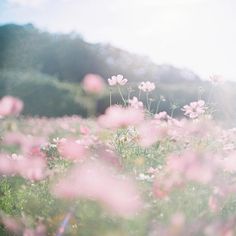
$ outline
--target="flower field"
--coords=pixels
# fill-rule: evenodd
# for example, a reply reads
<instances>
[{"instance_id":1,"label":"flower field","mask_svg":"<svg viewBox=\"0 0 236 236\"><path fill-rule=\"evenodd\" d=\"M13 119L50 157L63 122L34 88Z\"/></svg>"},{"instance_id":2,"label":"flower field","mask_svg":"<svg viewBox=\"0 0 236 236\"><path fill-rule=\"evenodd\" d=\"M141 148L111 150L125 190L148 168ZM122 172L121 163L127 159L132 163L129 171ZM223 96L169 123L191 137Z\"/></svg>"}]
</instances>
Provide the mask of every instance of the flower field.
<instances>
[{"instance_id":1,"label":"flower field","mask_svg":"<svg viewBox=\"0 0 236 236\"><path fill-rule=\"evenodd\" d=\"M86 76L83 82L83 90L95 97L109 86L110 96L110 106L101 116L84 119L78 116L55 118L24 117L20 115L24 105L18 98L7 96L0 99L0 224L0 235L44 236L48 235L113 236L178 236L182 235L231 236L236 235L236 180L236 128L226 129L215 121L210 102L200 98L182 107L183 117L178 119L164 111L159 111L159 104L153 108L151 97L157 85L146 80L138 85L139 96L127 96L123 92L129 81L121 75L113 76L108 79L108 86L100 77L91 74ZM112 102L112 89L117 89L124 104L117 105ZM218 86L218 78L212 76L212 86ZM141 102L140 96L146 97L146 103Z\"/></svg>"}]
</instances>

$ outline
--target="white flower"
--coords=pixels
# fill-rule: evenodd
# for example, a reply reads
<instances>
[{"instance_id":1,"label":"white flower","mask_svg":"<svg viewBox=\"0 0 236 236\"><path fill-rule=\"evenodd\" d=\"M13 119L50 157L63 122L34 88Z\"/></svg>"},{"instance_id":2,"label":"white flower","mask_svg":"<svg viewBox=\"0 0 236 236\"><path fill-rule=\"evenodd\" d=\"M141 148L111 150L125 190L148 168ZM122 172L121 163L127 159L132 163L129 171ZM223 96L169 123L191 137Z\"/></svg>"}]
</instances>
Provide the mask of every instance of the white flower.
<instances>
[{"instance_id":1,"label":"white flower","mask_svg":"<svg viewBox=\"0 0 236 236\"><path fill-rule=\"evenodd\" d=\"M136 98L138 97L133 97L131 100L130 98L128 102L130 106L136 109L142 109L143 107L143 103Z\"/></svg>"},{"instance_id":2,"label":"white flower","mask_svg":"<svg viewBox=\"0 0 236 236\"><path fill-rule=\"evenodd\" d=\"M114 86L119 85L123 86L129 81L122 75L118 75L116 76L112 76L112 77L108 79L108 82L110 86Z\"/></svg>"},{"instance_id":3,"label":"white flower","mask_svg":"<svg viewBox=\"0 0 236 236\"><path fill-rule=\"evenodd\" d=\"M205 105L205 101L201 100L199 100L195 102L191 102L189 105L185 105L182 109L185 113L184 113L185 115L190 117L192 119L198 118L198 116L204 114L207 108Z\"/></svg>"},{"instance_id":4,"label":"white flower","mask_svg":"<svg viewBox=\"0 0 236 236\"><path fill-rule=\"evenodd\" d=\"M149 81L145 81L147 82L141 82L139 86L138 87L139 89L145 92L150 92L154 90L155 88L155 84Z\"/></svg>"}]
</instances>

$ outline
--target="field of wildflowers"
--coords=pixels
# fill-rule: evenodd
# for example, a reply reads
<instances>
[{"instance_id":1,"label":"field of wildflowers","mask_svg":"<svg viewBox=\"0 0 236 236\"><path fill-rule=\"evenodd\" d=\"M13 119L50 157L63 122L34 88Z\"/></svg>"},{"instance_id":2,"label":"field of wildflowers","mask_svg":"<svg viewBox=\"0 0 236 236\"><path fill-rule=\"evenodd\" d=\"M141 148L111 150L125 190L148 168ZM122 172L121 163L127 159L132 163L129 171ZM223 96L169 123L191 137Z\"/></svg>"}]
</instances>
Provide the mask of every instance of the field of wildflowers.
<instances>
[{"instance_id":1,"label":"field of wildflowers","mask_svg":"<svg viewBox=\"0 0 236 236\"><path fill-rule=\"evenodd\" d=\"M235 197L236 189L235 175L236 171L236 129L225 129L216 122L210 104L200 98L182 107L183 119L175 119L173 115L159 110L159 103L153 108L152 97L157 85L146 80L138 85L139 96L123 93L129 81L120 74L107 79L110 92L110 106L103 115L96 118L83 119L78 116L55 118L20 117L24 104L18 98L7 96L0 99L0 202L0 235L42 236L46 235L117 236L153 236L162 235L166 236L195 235L218 236L232 236L236 234L236 201ZM86 76L83 82L83 90L95 97L108 88L102 79L96 75L91 74ZM112 104L112 94L114 90L118 91L124 104ZM219 78L211 77L212 86L218 86ZM140 102L140 96L146 96L146 103Z\"/></svg>"}]
</instances>

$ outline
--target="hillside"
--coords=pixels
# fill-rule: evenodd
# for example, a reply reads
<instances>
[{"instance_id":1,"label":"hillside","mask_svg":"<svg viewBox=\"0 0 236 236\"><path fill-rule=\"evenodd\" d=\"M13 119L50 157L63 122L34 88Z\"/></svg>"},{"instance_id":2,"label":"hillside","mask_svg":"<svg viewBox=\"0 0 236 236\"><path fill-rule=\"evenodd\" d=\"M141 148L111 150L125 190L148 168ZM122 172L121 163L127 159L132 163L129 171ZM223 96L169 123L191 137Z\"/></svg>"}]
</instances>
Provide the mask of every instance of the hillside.
<instances>
[{"instance_id":1,"label":"hillside","mask_svg":"<svg viewBox=\"0 0 236 236\"><path fill-rule=\"evenodd\" d=\"M57 77L60 81L76 82L80 82L87 73L95 73L107 78L114 74L120 73L125 75L128 78L134 81L149 80L165 82L192 81L198 81L199 77L190 71L176 68L170 65L156 65L148 57L133 54L121 49L116 48L110 45L96 44L92 44L85 42L81 36L76 34L51 34L47 32L43 32L36 28L31 24L21 26L19 25L9 24L0 27L0 69L36 70L43 73Z\"/></svg>"}]
</instances>

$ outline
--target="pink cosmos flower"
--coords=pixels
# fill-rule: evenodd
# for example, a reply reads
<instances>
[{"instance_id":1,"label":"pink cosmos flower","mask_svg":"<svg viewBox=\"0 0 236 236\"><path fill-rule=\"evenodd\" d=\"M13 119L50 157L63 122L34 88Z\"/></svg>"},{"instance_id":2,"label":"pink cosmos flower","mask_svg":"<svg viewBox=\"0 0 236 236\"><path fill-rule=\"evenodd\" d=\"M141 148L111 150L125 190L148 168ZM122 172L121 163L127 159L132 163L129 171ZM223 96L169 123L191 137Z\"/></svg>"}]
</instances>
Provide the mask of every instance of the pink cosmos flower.
<instances>
[{"instance_id":1,"label":"pink cosmos flower","mask_svg":"<svg viewBox=\"0 0 236 236\"><path fill-rule=\"evenodd\" d=\"M29 228L25 228L23 234L23 236L45 236L47 235L46 226L41 223L37 225L35 229Z\"/></svg>"},{"instance_id":2,"label":"pink cosmos flower","mask_svg":"<svg viewBox=\"0 0 236 236\"><path fill-rule=\"evenodd\" d=\"M216 86L222 84L223 84L224 80L222 76L218 75L213 75L209 77L209 81L214 85Z\"/></svg>"},{"instance_id":3,"label":"pink cosmos flower","mask_svg":"<svg viewBox=\"0 0 236 236\"><path fill-rule=\"evenodd\" d=\"M1 154L0 157L0 175L9 175L7 176L15 175L19 175L26 179L28 179L32 181L38 181L43 179L47 176L45 171L47 166L46 163L45 159L44 159L40 157L34 157L30 158L21 156L14 155L10 156Z\"/></svg>"},{"instance_id":4,"label":"pink cosmos flower","mask_svg":"<svg viewBox=\"0 0 236 236\"><path fill-rule=\"evenodd\" d=\"M82 125L81 124L80 129L81 134L86 135L88 135L90 133L90 129L87 127Z\"/></svg>"},{"instance_id":5,"label":"pink cosmos flower","mask_svg":"<svg viewBox=\"0 0 236 236\"><path fill-rule=\"evenodd\" d=\"M192 119L198 118L200 115L204 114L207 108L205 105L205 101L201 100L198 101L189 103L191 104L190 105L186 105L181 109L186 113L184 113L185 115L190 117Z\"/></svg>"},{"instance_id":6,"label":"pink cosmos flower","mask_svg":"<svg viewBox=\"0 0 236 236\"><path fill-rule=\"evenodd\" d=\"M29 135L27 135L17 132L11 132L6 134L3 140L3 143L7 145L19 145L24 154L32 154L36 152L37 150L38 154L42 155L42 153L40 153L40 147L47 143L46 142L45 138L41 137L37 137Z\"/></svg>"},{"instance_id":7,"label":"pink cosmos flower","mask_svg":"<svg viewBox=\"0 0 236 236\"><path fill-rule=\"evenodd\" d=\"M89 162L74 167L66 178L61 180L55 185L53 189L53 193L58 197L63 198L73 199L78 198L83 198L97 201L108 208L113 212L121 216L131 216L137 212L142 207L142 202L139 194L136 187L132 181L128 178L122 178L117 175L112 168L108 166L103 163L97 161Z\"/></svg>"},{"instance_id":8,"label":"pink cosmos flower","mask_svg":"<svg viewBox=\"0 0 236 236\"><path fill-rule=\"evenodd\" d=\"M215 158L210 158L209 156L205 156L190 152L187 152L180 156L171 155L167 160L167 165L166 167L169 173L171 173L175 172L179 174L188 180L190 180L205 184L209 183L213 178L214 174L215 171L218 165L218 161L213 159Z\"/></svg>"},{"instance_id":9,"label":"pink cosmos flower","mask_svg":"<svg viewBox=\"0 0 236 236\"><path fill-rule=\"evenodd\" d=\"M166 127L159 127L152 121L145 121L137 127L138 139L139 144L143 147L148 147L152 145L163 138L166 137L168 131Z\"/></svg>"},{"instance_id":10,"label":"pink cosmos flower","mask_svg":"<svg viewBox=\"0 0 236 236\"><path fill-rule=\"evenodd\" d=\"M138 87L139 89L145 92L150 92L154 90L155 88L155 84L153 82L147 81L145 82L141 82L139 86Z\"/></svg>"},{"instance_id":11,"label":"pink cosmos flower","mask_svg":"<svg viewBox=\"0 0 236 236\"><path fill-rule=\"evenodd\" d=\"M209 210L210 208L211 212L215 213L216 212L219 210L219 203L217 199L214 195L213 195L209 197L208 202Z\"/></svg>"},{"instance_id":12,"label":"pink cosmos flower","mask_svg":"<svg viewBox=\"0 0 236 236\"><path fill-rule=\"evenodd\" d=\"M100 93L105 89L105 83L102 77L98 75L94 74L87 74L84 78L84 79L82 83L84 90L89 93L99 94Z\"/></svg>"},{"instance_id":13,"label":"pink cosmos flower","mask_svg":"<svg viewBox=\"0 0 236 236\"><path fill-rule=\"evenodd\" d=\"M130 98L128 102L131 107L137 109L142 109L143 107L143 103L137 99L138 98L134 96L131 100Z\"/></svg>"},{"instance_id":14,"label":"pink cosmos flower","mask_svg":"<svg viewBox=\"0 0 236 236\"><path fill-rule=\"evenodd\" d=\"M96 152L98 155L99 160L101 160L107 164L110 165L118 170L121 170L122 168L122 164L121 159L114 151L103 145L99 146L97 146Z\"/></svg>"},{"instance_id":15,"label":"pink cosmos flower","mask_svg":"<svg viewBox=\"0 0 236 236\"><path fill-rule=\"evenodd\" d=\"M123 86L129 81L122 75L118 75L116 76L112 76L112 77L108 79L108 82L110 86L114 86L119 85Z\"/></svg>"},{"instance_id":16,"label":"pink cosmos flower","mask_svg":"<svg viewBox=\"0 0 236 236\"><path fill-rule=\"evenodd\" d=\"M3 117L11 115L16 116L20 114L22 110L24 105L22 101L20 99L10 96L4 96L0 101L0 117Z\"/></svg>"},{"instance_id":17,"label":"pink cosmos flower","mask_svg":"<svg viewBox=\"0 0 236 236\"><path fill-rule=\"evenodd\" d=\"M230 155L223 159L222 164L223 169L228 172L236 172L236 152L232 152Z\"/></svg>"},{"instance_id":18,"label":"pink cosmos flower","mask_svg":"<svg viewBox=\"0 0 236 236\"><path fill-rule=\"evenodd\" d=\"M84 160L86 156L86 150L84 146L77 141L72 139L62 139L58 142L57 147L59 152L61 156L62 156L69 159L70 160L76 161L80 160Z\"/></svg>"},{"instance_id":19,"label":"pink cosmos flower","mask_svg":"<svg viewBox=\"0 0 236 236\"><path fill-rule=\"evenodd\" d=\"M21 222L19 220L12 217L10 217L5 215L1 217L1 223L3 223L4 227L9 231L17 235L23 230L23 226Z\"/></svg>"},{"instance_id":20,"label":"pink cosmos flower","mask_svg":"<svg viewBox=\"0 0 236 236\"><path fill-rule=\"evenodd\" d=\"M105 114L100 116L98 120L99 124L104 127L107 128L117 128L126 127L132 125L136 125L140 123L144 119L144 115L143 111L137 109L131 108L133 107L124 108L120 106L115 106L117 105L109 107L106 111Z\"/></svg>"},{"instance_id":21,"label":"pink cosmos flower","mask_svg":"<svg viewBox=\"0 0 236 236\"><path fill-rule=\"evenodd\" d=\"M4 154L0 154L0 175L12 175L16 173L15 163L13 159L11 159L8 155Z\"/></svg>"},{"instance_id":22,"label":"pink cosmos flower","mask_svg":"<svg viewBox=\"0 0 236 236\"><path fill-rule=\"evenodd\" d=\"M32 181L38 181L43 180L46 176L46 169L47 165L45 159L44 159L40 157L31 157L27 158L25 157L17 161L16 165L16 169L19 175L21 175L23 178L28 179Z\"/></svg>"},{"instance_id":23,"label":"pink cosmos flower","mask_svg":"<svg viewBox=\"0 0 236 236\"><path fill-rule=\"evenodd\" d=\"M155 114L154 118L159 121L162 121L167 122L173 119L168 115L166 111L162 111L164 112L160 112L157 114Z\"/></svg>"}]
</instances>

